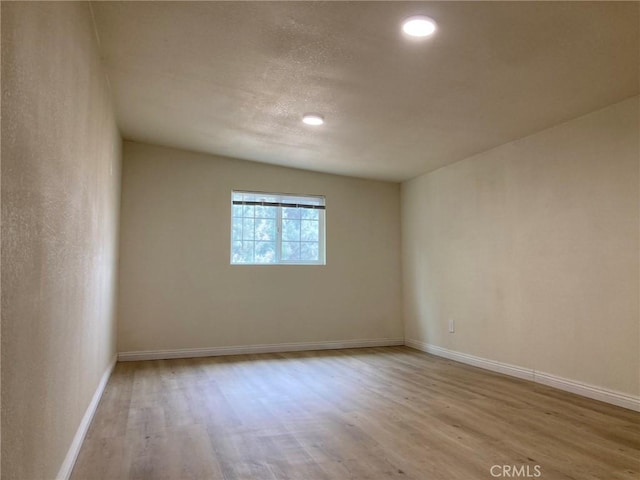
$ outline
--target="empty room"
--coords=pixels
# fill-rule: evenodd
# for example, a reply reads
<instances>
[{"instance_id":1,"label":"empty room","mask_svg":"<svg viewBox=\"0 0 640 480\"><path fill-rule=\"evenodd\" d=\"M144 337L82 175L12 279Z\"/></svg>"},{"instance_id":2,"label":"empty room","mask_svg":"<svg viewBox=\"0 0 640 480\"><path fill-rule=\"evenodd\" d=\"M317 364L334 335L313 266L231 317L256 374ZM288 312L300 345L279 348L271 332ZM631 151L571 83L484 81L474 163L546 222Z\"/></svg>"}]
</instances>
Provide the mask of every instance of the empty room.
<instances>
[{"instance_id":1,"label":"empty room","mask_svg":"<svg viewBox=\"0 0 640 480\"><path fill-rule=\"evenodd\" d=\"M159 480L479 480L526 478L549 480L639 480L640 466L640 2L162 1L1 2L1 316L0 477L4 480Z\"/></svg>"}]
</instances>

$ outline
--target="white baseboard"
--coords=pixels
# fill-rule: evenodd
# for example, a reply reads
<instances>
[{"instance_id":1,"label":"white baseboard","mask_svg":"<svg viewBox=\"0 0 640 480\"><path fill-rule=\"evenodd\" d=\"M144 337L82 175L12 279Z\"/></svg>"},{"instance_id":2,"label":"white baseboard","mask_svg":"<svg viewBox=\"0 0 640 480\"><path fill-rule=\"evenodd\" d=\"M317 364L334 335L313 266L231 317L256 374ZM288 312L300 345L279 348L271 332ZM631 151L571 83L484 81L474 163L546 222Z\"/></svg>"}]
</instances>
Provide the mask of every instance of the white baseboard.
<instances>
[{"instance_id":1,"label":"white baseboard","mask_svg":"<svg viewBox=\"0 0 640 480\"><path fill-rule=\"evenodd\" d=\"M451 350L416 340L406 339L405 345L425 352L474 366L553 387L562 390L636 411L640 411L640 397L635 396L611 390L564 378L554 375L475 356Z\"/></svg>"},{"instance_id":2,"label":"white baseboard","mask_svg":"<svg viewBox=\"0 0 640 480\"><path fill-rule=\"evenodd\" d=\"M83 442L93 418L103 393L116 363L117 357L114 357L112 361L101 377L100 381L89 405L86 410L60 469L55 480L68 480L75 464Z\"/></svg>"},{"instance_id":3,"label":"white baseboard","mask_svg":"<svg viewBox=\"0 0 640 480\"><path fill-rule=\"evenodd\" d=\"M278 353L300 351L339 349L404 345L404 339L400 338L386 339L348 340L339 341L263 344L255 345L186 349L119 352L117 361L134 361L202 357L261 353Z\"/></svg>"},{"instance_id":4,"label":"white baseboard","mask_svg":"<svg viewBox=\"0 0 640 480\"><path fill-rule=\"evenodd\" d=\"M535 372L535 382L590 398L608 403L632 410L640 412L640 397L627 394L584 383L550 374L539 372Z\"/></svg>"},{"instance_id":5,"label":"white baseboard","mask_svg":"<svg viewBox=\"0 0 640 480\"><path fill-rule=\"evenodd\" d=\"M534 374L533 370L528 369L496 361L490 360L459 352L450 350L444 348L418 341L406 339L404 343L408 346L428 353L485 369L527 380L534 381Z\"/></svg>"}]
</instances>

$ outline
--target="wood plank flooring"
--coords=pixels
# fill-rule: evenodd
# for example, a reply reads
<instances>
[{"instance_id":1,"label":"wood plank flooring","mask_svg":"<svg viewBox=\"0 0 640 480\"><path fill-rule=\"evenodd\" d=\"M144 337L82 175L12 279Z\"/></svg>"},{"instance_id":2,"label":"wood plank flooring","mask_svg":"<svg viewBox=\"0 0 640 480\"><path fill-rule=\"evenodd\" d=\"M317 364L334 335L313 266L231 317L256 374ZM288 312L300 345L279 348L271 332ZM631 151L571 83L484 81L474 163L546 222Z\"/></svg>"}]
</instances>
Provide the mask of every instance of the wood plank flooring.
<instances>
[{"instance_id":1,"label":"wood plank flooring","mask_svg":"<svg viewBox=\"0 0 640 480\"><path fill-rule=\"evenodd\" d=\"M640 414L532 383L470 367L404 347L385 347L341 350L119 363L111 377L72 474L72 480L128 479L327 480L367 479L464 480L525 477L547 480L638 480L640 476ZM504 472L501 465L520 468Z\"/></svg>"}]
</instances>

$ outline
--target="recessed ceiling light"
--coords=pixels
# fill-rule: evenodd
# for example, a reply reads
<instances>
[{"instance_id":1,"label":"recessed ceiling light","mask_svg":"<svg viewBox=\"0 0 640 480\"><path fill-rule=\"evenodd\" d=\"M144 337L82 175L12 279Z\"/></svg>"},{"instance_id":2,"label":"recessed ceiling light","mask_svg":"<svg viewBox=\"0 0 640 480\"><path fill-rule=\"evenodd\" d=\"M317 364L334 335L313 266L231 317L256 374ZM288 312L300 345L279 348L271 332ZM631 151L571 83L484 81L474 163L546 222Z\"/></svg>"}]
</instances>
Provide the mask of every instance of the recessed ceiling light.
<instances>
[{"instance_id":1,"label":"recessed ceiling light","mask_svg":"<svg viewBox=\"0 0 640 480\"><path fill-rule=\"evenodd\" d=\"M302 119L303 123L308 124L306 125L318 126L323 124L324 120L323 116L318 114L309 113L304 115Z\"/></svg>"},{"instance_id":2,"label":"recessed ceiling light","mask_svg":"<svg viewBox=\"0 0 640 480\"><path fill-rule=\"evenodd\" d=\"M426 37L432 35L436 30L436 22L428 16L412 16L405 20L402 25L402 30L408 35L414 37Z\"/></svg>"}]
</instances>

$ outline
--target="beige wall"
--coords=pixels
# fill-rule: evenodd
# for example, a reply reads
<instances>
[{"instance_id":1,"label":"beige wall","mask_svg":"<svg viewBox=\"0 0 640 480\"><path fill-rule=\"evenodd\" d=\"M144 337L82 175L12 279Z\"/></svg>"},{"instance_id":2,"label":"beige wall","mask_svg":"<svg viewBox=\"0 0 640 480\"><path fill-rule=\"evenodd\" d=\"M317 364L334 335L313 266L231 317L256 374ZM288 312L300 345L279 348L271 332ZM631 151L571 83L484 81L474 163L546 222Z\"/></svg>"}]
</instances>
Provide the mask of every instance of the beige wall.
<instances>
[{"instance_id":1,"label":"beige wall","mask_svg":"<svg viewBox=\"0 0 640 480\"><path fill-rule=\"evenodd\" d=\"M638 101L637 97L475 156L402 184L404 307L406 338L634 395L640 394L639 323L639 226L638 187L639 137ZM455 333L448 333L447 320L455 320Z\"/></svg>"},{"instance_id":2,"label":"beige wall","mask_svg":"<svg viewBox=\"0 0 640 480\"><path fill-rule=\"evenodd\" d=\"M121 144L113 116L108 89L101 68L88 3L22 3L2 2L2 352L2 478L21 480L55 478L102 376L115 356L114 300L120 153Z\"/></svg>"},{"instance_id":3,"label":"beige wall","mask_svg":"<svg viewBox=\"0 0 640 480\"><path fill-rule=\"evenodd\" d=\"M399 185L302 171L129 142L124 143L123 161L119 291L119 325L118 348L120 352L341 340L402 338L400 267ZM325 195L327 204L326 225L327 266L230 266L230 197L232 189Z\"/></svg>"}]
</instances>

